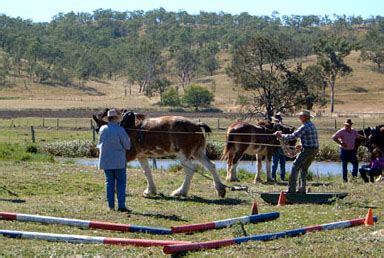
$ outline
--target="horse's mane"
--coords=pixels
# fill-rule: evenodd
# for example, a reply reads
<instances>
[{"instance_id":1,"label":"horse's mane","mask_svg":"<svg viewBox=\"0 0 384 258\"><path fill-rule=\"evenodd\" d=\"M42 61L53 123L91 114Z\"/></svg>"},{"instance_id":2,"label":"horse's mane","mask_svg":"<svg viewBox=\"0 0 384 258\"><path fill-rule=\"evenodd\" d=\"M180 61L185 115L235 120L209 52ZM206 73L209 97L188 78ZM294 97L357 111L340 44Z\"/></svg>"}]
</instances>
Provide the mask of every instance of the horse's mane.
<instances>
[{"instance_id":1,"label":"horse's mane","mask_svg":"<svg viewBox=\"0 0 384 258\"><path fill-rule=\"evenodd\" d=\"M139 113L135 113L135 119L139 122L141 122L147 118L145 114Z\"/></svg>"}]
</instances>

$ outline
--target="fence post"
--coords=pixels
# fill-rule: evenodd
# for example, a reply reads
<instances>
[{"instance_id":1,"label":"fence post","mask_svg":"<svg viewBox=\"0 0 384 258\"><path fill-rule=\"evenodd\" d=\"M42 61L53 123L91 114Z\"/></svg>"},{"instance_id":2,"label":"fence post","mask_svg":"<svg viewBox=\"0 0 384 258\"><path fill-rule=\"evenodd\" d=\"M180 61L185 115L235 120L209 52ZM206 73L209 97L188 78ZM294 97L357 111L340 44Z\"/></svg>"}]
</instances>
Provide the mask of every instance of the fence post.
<instances>
[{"instance_id":1,"label":"fence post","mask_svg":"<svg viewBox=\"0 0 384 258\"><path fill-rule=\"evenodd\" d=\"M337 120L335 118L334 122L334 126L336 130L337 128Z\"/></svg>"},{"instance_id":2,"label":"fence post","mask_svg":"<svg viewBox=\"0 0 384 258\"><path fill-rule=\"evenodd\" d=\"M35 131L33 126L31 126L31 131L32 143L35 143Z\"/></svg>"},{"instance_id":3,"label":"fence post","mask_svg":"<svg viewBox=\"0 0 384 258\"><path fill-rule=\"evenodd\" d=\"M363 129L365 129L365 118L363 118Z\"/></svg>"},{"instance_id":4,"label":"fence post","mask_svg":"<svg viewBox=\"0 0 384 258\"><path fill-rule=\"evenodd\" d=\"M92 126L92 138L94 144L96 140L96 130L94 126Z\"/></svg>"},{"instance_id":5,"label":"fence post","mask_svg":"<svg viewBox=\"0 0 384 258\"><path fill-rule=\"evenodd\" d=\"M93 121L94 120L90 119L90 127L92 130L93 126Z\"/></svg>"},{"instance_id":6,"label":"fence post","mask_svg":"<svg viewBox=\"0 0 384 258\"><path fill-rule=\"evenodd\" d=\"M42 126L44 129L45 125L45 118L43 117Z\"/></svg>"},{"instance_id":7,"label":"fence post","mask_svg":"<svg viewBox=\"0 0 384 258\"><path fill-rule=\"evenodd\" d=\"M217 122L217 129L220 130L220 119L218 117Z\"/></svg>"},{"instance_id":8,"label":"fence post","mask_svg":"<svg viewBox=\"0 0 384 258\"><path fill-rule=\"evenodd\" d=\"M56 127L58 131L59 128L59 119L57 118L56 123Z\"/></svg>"}]
</instances>

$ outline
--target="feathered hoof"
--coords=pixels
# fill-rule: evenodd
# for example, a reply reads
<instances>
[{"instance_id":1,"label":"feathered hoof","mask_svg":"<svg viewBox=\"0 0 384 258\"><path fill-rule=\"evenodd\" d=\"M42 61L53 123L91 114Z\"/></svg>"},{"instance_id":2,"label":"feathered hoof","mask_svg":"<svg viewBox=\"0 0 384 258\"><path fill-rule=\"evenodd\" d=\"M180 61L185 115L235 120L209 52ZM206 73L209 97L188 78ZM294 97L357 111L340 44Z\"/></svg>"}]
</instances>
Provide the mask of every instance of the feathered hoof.
<instances>
[{"instance_id":1,"label":"feathered hoof","mask_svg":"<svg viewBox=\"0 0 384 258\"><path fill-rule=\"evenodd\" d=\"M240 180L239 179L235 177L236 178L226 178L226 181L229 182L240 182Z\"/></svg>"},{"instance_id":2,"label":"feathered hoof","mask_svg":"<svg viewBox=\"0 0 384 258\"><path fill-rule=\"evenodd\" d=\"M150 198L148 197L152 197L157 195L156 191L151 191L147 189L143 192L143 197Z\"/></svg>"},{"instance_id":3,"label":"feathered hoof","mask_svg":"<svg viewBox=\"0 0 384 258\"><path fill-rule=\"evenodd\" d=\"M218 189L216 190L219 197L221 198L225 198L226 194L226 189L224 188L222 189Z\"/></svg>"},{"instance_id":4,"label":"feathered hoof","mask_svg":"<svg viewBox=\"0 0 384 258\"><path fill-rule=\"evenodd\" d=\"M187 195L187 193L180 190L180 189L176 189L178 190L173 191L171 195L171 196L178 197L186 197Z\"/></svg>"}]
</instances>

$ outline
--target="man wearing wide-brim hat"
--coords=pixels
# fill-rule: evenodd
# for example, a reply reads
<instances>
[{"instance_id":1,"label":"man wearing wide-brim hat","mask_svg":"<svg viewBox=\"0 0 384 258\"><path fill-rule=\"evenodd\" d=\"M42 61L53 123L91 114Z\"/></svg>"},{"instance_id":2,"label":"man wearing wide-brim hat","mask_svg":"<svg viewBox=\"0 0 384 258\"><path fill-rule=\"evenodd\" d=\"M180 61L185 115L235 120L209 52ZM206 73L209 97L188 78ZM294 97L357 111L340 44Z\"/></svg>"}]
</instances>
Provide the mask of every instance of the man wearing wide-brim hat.
<instances>
[{"instance_id":1,"label":"man wearing wide-brim hat","mask_svg":"<svg viewBox=\"0 0 384 258\"><path fill-rule=\"evenodd\" d=\"M365 136L359 135L357 131L352 127L353 123L351 119L347 119L344 124L344 127L335 133L332 137L333 141L340 145L340 157L342 162L342 166L343 178L344 182L348 182L348 162L352 163L353 167L352 174L353 178L356 178L358 174L358 170L357 149L355 143L357 139L365 139Z\"/></svg>"},{"instance_id":2,"label":"man wearing wide-brim hat","mask_svg":"<svg viewBox=\"0 0 384 258\"><path fill-rule=\"evenodd\" d=\"M303 193L306 192L306 177L310 166L319 150L319 144L317 130L315 126L311 120L311 114L309 110L304 110L298 114L300 120L302 124L296 131L291 134L283 134L279 131L275 133L276 137L281 138L288 142L298 138L300 138L301 142L301 150L300 152L294 161L289 179L289 185L288 192L291 193L296 192L296 187L298 175L301 170L301 175L300 186L298 191Z\"/></svg>"},{"instance_id":3,"label":"man wearing wide-brim hat","mask_svg":"<svg viewBox=\"0 0 384 258\"><path fill-rule=\"evenodd\" d=\"M127 180L126 171L126 151L131 148L131 143L128 135L126 132L118 123L120 115L118 113L115 109L110 109L107 114L108 124L101 127L99 133L99 141L98 148L100 149L99 160L99 168L104 170L106 181L106 193L109 209L114 210L115 206L115 190L116 188L118 203L118 211L123 212L127 212L131 211L126 206L126 184Z\"/></svg>"}]
</instances>

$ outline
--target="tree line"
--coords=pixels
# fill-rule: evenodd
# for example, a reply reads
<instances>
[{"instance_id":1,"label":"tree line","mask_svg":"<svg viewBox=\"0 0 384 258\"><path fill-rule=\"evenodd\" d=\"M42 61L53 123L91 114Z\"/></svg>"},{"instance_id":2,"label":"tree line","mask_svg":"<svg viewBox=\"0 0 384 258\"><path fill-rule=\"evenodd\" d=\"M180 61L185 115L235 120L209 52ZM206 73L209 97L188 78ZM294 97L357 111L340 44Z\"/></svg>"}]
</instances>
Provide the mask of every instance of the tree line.
<instances>
[{"instance_id":1,"label":"tree line","mask_svg":"<svg viewBox=\"0 0 384 258\"><path fill-rule=\"evenodd\" d=\"M169 12L162 8L149 11L133 11L119 12L108 9L99 9L91 13L59 13L49 22L38 23L4 15L0 15L0 85L11 84L16 77L25 76L32 82L65 85L82 85L89 79L103 79L114 80L121 78L147 96L159 94L163 103L163 96L175 98L173 92L168 92L171 84L175 85L176 96L181 91L185 92L196 78L207 75L213 76L220 66L218 54L224 52L231 54L231 61L226 73L241 86L255 93L253 97L248 97L244 102L270 113L280 110L291 110L299 106L323 105L325 101L325 89L329 87L331 91L331 107L333 112L334 90L337 78L349 74L352 70L342 59L353 50L361 50L361 60L371 60L380 71L384 58L384 17L380 16L365 18L357 16L333 15L335 16L297 15L286 16L274 11L271 16L255 16L245 13L234 15L222 12L217 13L203 12L193 15L184 11ZM305 57L314 54L319 57L316 65L303 68L300 61Z\"/></svg>"}]
</instances>

